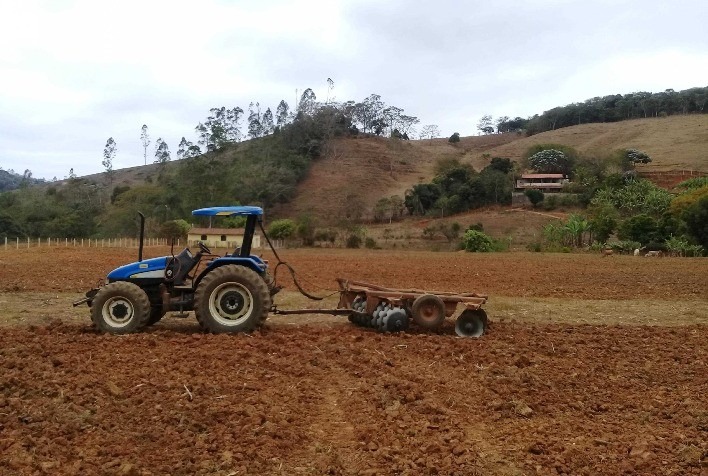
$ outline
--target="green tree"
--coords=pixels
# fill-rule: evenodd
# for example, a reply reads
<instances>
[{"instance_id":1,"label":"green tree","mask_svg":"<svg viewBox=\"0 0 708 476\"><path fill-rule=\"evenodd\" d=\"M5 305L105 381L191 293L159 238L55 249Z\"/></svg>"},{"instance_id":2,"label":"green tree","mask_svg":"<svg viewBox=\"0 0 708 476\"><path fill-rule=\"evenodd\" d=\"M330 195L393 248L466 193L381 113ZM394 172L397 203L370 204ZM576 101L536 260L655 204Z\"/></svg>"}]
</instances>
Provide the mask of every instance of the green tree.
<instances>
[{"instance_id":1,"label":"green tree","mask_svg":"<svg viewBox=\"0 0 708 476\"><path fill-rule=\"evenodd\" d=\"M113 161L115 157L117 149L116 143L111 136L107 141L104 149L102 165L105 167L105 174L107 179L109 183L113 182L114 173L113 166Z\"/></svg>"},{"instance_id":2,"label":"green tree","mask_svg":"<svg viewBox=\"0 0 708 476\"><path fill-rule=\"evenodd\" d=\"M300 216L297 222L297 226L296 230L297 234L302 240L305 246L313 246L314 242L315 222L310 214L305 214Z\"/></svg>"},{"instance_id":3,"label":"green tree","mask_svg":"<svg viewBox=\"0 0 708 476\"><path fill-rule=\"evenodd\" d=\"M542 191L535 189L527 189L524 193L534 207L544 200L544 195Z\"/></svg>"},{"instance_id":4,"label":"green tree","mask_svg":"<svg viewBox=\"0 0 708 476\"><path fill-rule=\"evenodd\" d=\"M248 133L251 138L258 138L264 135L263 119L262 114L260 109L260 105L257 101L256 103L251 102L249 105L248 128Z\"/></svg>"},{"instance_id":5,"label":"green tree","mask_svg":"<svg viewBox=\"0 0 708 476\"><path fill-rule=\"evenodd\" d=\"M189 223L181 219L176 220L170 220L163 223L160 228L160 236L164 238L171 239L186 239L191 226Z\"/></svg>"},{"instance_id":6,"label":"green tree","mask_svg":"<svg viewBox=\"0 0 708 476\"><path fill-rule=\"evenodd\" d=\"M483 115L477 125L477 129L481 132L486 135L492 134L494 133L493 120L491 115Z\"/></svg>"},{"instance_id":7,"label":"green tree","mask_svg":"<svg viewBox=\"0 0 708 476\"><path fill-rule=\"evenodd\" d=\"M274 120L272 112L268 107L263 115L262 122L262 128L264 135L272 134L274 130Z\"/></svg>"},{"instance_id":8,"label":"green tree","mask_svg":"<svg viewBox=\"0 0 708 476\"><path fill-rule=\"evenodd\" d=\"M6 212L0 211L0 237L21 237L25 235L21 225L17 221L13 216Z\"/></svg>"},{"instance_id":9,"label":"green tree","mask_svg":"<svg viewBox=\"0 0 708 476\"><path fill-rule=\"evenodd\" d=\"M287 103L283 100L281 100L276 110L276 127L280 128L284 127L288 121L289 111L289 107Z\"/></svg>"},{"instance_id":10,"label":"green tree","mask_svg":"<svg viewBox=\"0 0 708 476\"><path fill-rule=\"evenodd\" d=\"M291 238L295 234L296 230L296 225L294 221L289 219L280 219L278 220L274 220L270 225L268 229L268 235L273 238L283 240Z\"/></svg>"},{"instance_id":11,"label":"green tree","mask_svg":"<svg viewBox=\"0 0 708 476\"><path fill-rule=\"evenodd\" d=\"M636 241L644 245L654 240L654 236L657 230L657 224L655 219L645 214L638 214L624 221L620 226L618 232L619 239Z\"/></svg>"},{"instance_id":12,"label":"green tree","mask_svg":"<svg viewBox=\"0 0 708 476\"><path fill-rule=\"evenodd\" d=\"M460 134L457 132L456 132L452 134L448 140L448 142L455 144L460 142Z\"/></svg>"},{"instance_id":13,"label":"green tree","mask_svg":"<svg viewBox=\"0 0 708 476\"><path fill-rule=\"evenodd\" d=\"M160 138L158 138L156 142L155 159L154 163L163 165L171 160L170 152L167 143Z\"/></svg>"},{"instance_id":14,"label":"green tree","mask_svg":"<svg viewBox=\"0 0 708 476\"><path fill-rule=\"evenodd\" d=\"M682 214L682 218L686 225L687 230L700 246L708 250L708 196L704 196L686 209Z\"/></svg>"},{"instance_id":15,"label":"green tree","mask_svg":"<svg viewBox=\"0 0 708 476\"><path fill-rule=\"evenodd\" d=\"M592 230L594 240L601 243L605 243L614 232L617 226L617 221L619 217L619 214L613 205L606 204L605 204L590 208L592 217L590 221L590 229Z\"/></svg>"},{"instance_id":16,"label":"green tree","mask_svg":"<svg viewBox=\"0 0 708 476\"><path fill-rule=\"evenodd\" d=\"M462 242L465 250L469 252L489 252L493 251L493 240L487 235L480 231L472 230L467 230L464 235Z\"/></svg>"},{"instance_id":17,"label":"green tree","mask_svg":"<svg viewBox=\"0 0 708 476\"><path fill-rule=\"evenodd\" d=\"M512 162L509 158L493 157L490 162L490 164L484 169L488 168L499 171L505 174L509 173L513 170L514 166Z\"/></svg>"}]
</instances>

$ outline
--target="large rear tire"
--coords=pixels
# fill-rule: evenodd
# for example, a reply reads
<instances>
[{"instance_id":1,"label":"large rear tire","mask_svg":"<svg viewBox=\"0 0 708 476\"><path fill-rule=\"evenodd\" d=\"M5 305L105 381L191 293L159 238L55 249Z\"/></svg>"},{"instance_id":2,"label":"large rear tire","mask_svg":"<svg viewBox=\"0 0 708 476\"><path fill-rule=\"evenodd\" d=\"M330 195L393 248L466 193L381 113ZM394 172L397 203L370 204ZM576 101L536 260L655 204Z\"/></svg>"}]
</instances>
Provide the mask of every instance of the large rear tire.
<instances>
[{"instance_id":1,"label":"large rear tire","mask_svg":"<svg viewBox=\"0 0 708 476\"><path fill-rule=\"evenodd\" d=\"M195 291L194 309L197 320L202 328L213 333L250 332L261 325L266 319L271 306L271 298L267 284L257 273L243 266L235 265L226 265L209 272L202 280Z\"/></svg>"},{"instance_id":2,"label":"large rear tire","mask_svg":"<svg viewBox=\"0 0 708 476\"><path fill-rule=\"evenodd\" d=\"M141 331L148 323L150 316L151 308L147 294L137 285L127 282L114 282L100 288L93 299L91 307L91 320L100 331L115 334L127 334Z\"/></svg>"}]
</instances>

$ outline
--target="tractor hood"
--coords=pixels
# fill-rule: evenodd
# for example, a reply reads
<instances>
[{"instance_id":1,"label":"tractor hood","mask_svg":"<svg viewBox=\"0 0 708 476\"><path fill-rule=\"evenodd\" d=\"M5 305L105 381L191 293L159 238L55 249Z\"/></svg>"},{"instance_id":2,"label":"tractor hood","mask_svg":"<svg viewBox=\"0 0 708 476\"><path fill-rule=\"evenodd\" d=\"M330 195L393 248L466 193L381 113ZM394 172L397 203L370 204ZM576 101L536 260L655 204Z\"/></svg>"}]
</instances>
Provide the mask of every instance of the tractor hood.
<instances>
[{"instance_id":1,"label":"tractor hood","mask_svg":"<svg viewBox=\"0 0 708 476\"><path fill-rule=\"evenodd\" d=\"M107 277L109 282L131 279L147 279L164 278L164 271L169 257L163 257L154 258L132 263L119 267L109 273Z\"/></svg>"}]
</instances>

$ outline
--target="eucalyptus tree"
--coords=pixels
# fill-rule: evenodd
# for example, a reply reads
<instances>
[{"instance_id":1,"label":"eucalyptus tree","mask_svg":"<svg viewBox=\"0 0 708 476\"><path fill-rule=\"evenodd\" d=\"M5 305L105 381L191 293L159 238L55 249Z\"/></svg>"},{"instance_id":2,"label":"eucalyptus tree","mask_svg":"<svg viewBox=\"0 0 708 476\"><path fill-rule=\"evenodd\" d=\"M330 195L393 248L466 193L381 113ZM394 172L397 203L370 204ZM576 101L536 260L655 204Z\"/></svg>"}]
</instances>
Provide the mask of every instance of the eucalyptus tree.
<instances>
[{"instance_id":1,"label":"eucalyptus tree","mask_svg":"<svg viewBox=\"0 0 708 476\"><path fill-rule=\"evenodd\" d=\"M154 163L165 165L164 164L171 160L171 155L167 143L160 138L158 138L156 142L155 159Z\"/></svg>"},{"instance_id":2,"label":"eucalyptus tree","mask_svg":"<svg viewBox=\"0 0 708 476\"><path fill-rule=\"evenodd\" d=\"M113 165L113 161L115 157L117 151L117 147L116 143L112 137L109 137L104 148L102 165L105 167L105 173L109 183L112 183L114 175Z\"/></svg>"},{"instance_id":3,"label":"eucalyptus tree","mask_svg":"<svg viewBox=\"0 0 708 476\"><path fill-rule=\"evenodd\" d=\"M141 142L143 146L144 150L144 165L148 164L147 163L146 161L147 153L147 148L150 144L151 143L150 138L148 132L148 126L144 124L143 125L141 129Z\"/></svg>"}]
</instances>

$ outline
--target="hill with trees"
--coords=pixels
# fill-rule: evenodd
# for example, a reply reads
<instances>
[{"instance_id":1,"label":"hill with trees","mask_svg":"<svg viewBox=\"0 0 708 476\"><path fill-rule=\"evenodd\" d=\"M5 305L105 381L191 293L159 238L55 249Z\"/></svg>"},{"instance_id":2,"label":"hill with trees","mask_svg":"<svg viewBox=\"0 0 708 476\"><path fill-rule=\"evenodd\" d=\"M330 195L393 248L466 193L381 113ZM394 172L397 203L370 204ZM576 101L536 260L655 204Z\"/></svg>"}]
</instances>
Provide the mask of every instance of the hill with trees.
<instances>
[{"instance_id":1,"label":"hill with trees","mask_svg":"<svg viewBox=\"0 0 708 476\"><path fill-rule=\"evenodd\" d=\"M138 209L147 215L149 233L168 235L175 220L192 220L189 210L206 206L241 203L263 205L269 218L296 219L299 225L282 227L294 231L307 243L314 242L317 227L323 230L322 239L331 240L326 228L335 227L351 230L363 223L392 223L409 214L430 220L489 206L510 204L514 180L522 170L558 171L575 179L567 191L575 197L570 205L593 208L586 219L571 221L573 233L567 244L574 246L598 242L598 237L621 233L625 237L638 237L624 224L636 214L646 214L654 223L640 222L646 229L653 229L652 240L667 240L666 233L686 235L691 229L682 212L700 217L703 210L691 208L702 196L671 210L672 198L643 183L633 189L628 181L637 179L636 172L684 168L708 172L706 123L708 116L701 114L659 114L651 118L571 126L526 136L520 132L494 133L490 116L480 128L484 135L463 138L457 132L448 139L441 139L436 125L421 126L418 140L410 140L419 119L383 102L377 94L358 102L318 103L311 90L305 90L294 114L283 100L274 113L256 103L248 105L247 133L242 133L239 122L247 116L242 108L212 108L207 119L197 125L198 144L182 139L173 162L166 142L156 139L154 164L122 170L111 168L117 146L111 137L106 142L103 173L32 186L31 173L9 175L10 179L20 183L21 189L0 194L0 236L109 237L135 235L137 228L135 217ZM630 197L636 202L653 204L624 211L615 196ZM460 232L459 226L448 228L426 226L429 237L439 232L448 237ZM534 204L553 210L555 197L536 197ZM141 134L146 156L150 140L146 124ZM661 217L668 212L673 213L673 225ZM505 118L497 121L497 130L504 130ZM593 229L594 238L582 238Z\"/></svg>"}]
</instances>

